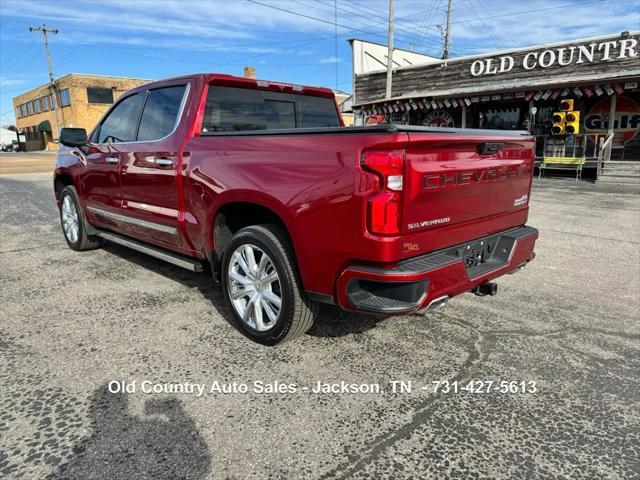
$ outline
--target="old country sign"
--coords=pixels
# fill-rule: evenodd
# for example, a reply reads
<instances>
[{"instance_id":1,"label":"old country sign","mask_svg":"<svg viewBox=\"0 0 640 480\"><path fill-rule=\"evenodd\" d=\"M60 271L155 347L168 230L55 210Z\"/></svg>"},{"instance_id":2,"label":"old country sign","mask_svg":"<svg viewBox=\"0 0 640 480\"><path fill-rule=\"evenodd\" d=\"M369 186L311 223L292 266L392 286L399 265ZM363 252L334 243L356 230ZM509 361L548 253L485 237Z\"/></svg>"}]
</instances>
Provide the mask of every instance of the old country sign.
<instances>
[{"instance_id":1,"label":"old country sign","mask_svg":"<svg viewBox=\"0 0 640 480\"><path fill-rule=\"evenodd\" d=\"M549 86L579 82L587 82L591 85L617 83L624 79L636 79L640 74L640 30L619 34L516 49L479 55L438 60L428 64L398 67L393 73L392 98L405 97L470 97L502 91L537 91ZM355 76L355 106L385 99L386 72L382 70Z\"/></svg>"},{"instance_id":2,"label":"old country sign","mask_svg":"<svg viewBox=\"0 0 640 480\"><path fill-rule=\"evenodd\" d=\"M577 65L600 62L608 62L638 57L639 51L637 38L621 38L613 40L598 42L594 42L576 45L537 49L520 55L505 55L497 57L476 60L471 63L470 72L475 77L485 75L497 75L512 71L514 67L526 70L543 69L551 67L566 67L572 65Z\"/></svg>"}]
</instances>

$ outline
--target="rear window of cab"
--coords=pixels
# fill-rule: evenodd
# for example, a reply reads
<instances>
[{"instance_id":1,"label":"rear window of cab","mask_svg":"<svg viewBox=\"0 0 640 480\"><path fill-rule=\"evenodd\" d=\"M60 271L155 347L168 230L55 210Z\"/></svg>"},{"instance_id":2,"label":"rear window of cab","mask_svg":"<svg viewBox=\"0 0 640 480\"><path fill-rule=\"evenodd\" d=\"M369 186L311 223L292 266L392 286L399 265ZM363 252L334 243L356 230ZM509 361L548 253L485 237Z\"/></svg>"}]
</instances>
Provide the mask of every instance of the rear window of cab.
<instances>
[{"instance_id":1,"label":"rear window of cab","mask_svg":"<svg viewBox=\"0 0 640 480\"><path fill-rule=\"evenodd\" d=\"M206 104L202 129L202 133L228 132L321 127L335 127L340 126L340 121L333 98L329 98L290 93L275 92L264 90L245 88L218 86L214 86L209 89Z\"/></svg>"}]
</instances>

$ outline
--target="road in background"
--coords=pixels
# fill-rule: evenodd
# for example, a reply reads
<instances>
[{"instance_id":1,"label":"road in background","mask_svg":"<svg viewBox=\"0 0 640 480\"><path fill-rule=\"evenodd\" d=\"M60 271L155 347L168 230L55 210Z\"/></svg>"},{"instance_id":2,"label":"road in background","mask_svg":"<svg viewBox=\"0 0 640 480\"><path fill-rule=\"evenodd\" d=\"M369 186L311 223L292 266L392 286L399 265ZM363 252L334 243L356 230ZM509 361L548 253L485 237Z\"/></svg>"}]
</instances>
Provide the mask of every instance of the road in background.
<instances>
[{"instance_id":1,"label":"road in background","mask_svg":"<svg viewBox=\"0 0 640 480\"><path fill-rule=\"evenodd\" d=\"M56 153L46 152L22 153L24 152L10 153L2 152L0 155L0 175L28 173L45 172L53 173L55 163Z\"/></svg>"},{"instance_id":2,"label":"road in background","mask_svg":"<svg viewBox=\"0 0 640 480\"><path fill-rule=\"evenodd\" d=\"M498 296L481 298L468 294L454 298L443 311L384 319L324 308L313 330L299 340L272 349L249 342L226 321L230 314L207 274L194 274L113 245L80 254L67 249L59 226L49 174L5 175L0 181L1 214L0 261L0 478L131 478L244 479L285 478L332 479L475 478L631 478L640 475L640 325L640 198L636 190L549 178L534 184L530 224L540 229L536 260L521 273L500 278ZM193 383L275 381L312 386L316 381L378 383L385 387L385 395L239 394L216 395L112 394L106 390L111 380ZM474 380L536 381L537 393L437 393L417 387L438 380ZM388 381L413 380L413 393L391 394Z\"/></svg>"}]
</instances>

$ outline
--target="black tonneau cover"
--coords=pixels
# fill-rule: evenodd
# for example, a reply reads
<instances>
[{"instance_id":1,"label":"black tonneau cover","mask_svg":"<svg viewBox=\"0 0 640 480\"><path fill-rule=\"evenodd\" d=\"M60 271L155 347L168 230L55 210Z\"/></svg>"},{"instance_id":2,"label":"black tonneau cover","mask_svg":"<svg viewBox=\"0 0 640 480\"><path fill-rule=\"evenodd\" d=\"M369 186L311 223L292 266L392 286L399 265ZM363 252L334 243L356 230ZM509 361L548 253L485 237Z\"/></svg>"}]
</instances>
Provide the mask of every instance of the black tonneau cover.
<instances>
[{"instance_id":1,"label":"black tonneau cover","mask_svg":"<svg viewBox=\"0 0 640 480\"><path fill-rule=\"evenodd\" d=\"M267 135L293 135L316 134L360 134L364 133L368 134L383 133L390 134L407 132L408 133L427 133L450 134L474 136L487 136L510 137L518 138L531 136L530 132L519 130L505 130L471 129L436 127L432 127L392 124L385 124L362 126L326 127L282 129L260 130L229 131L221 132L203 132L200 136L244 136Z\"/></svg>"}]
</instances>

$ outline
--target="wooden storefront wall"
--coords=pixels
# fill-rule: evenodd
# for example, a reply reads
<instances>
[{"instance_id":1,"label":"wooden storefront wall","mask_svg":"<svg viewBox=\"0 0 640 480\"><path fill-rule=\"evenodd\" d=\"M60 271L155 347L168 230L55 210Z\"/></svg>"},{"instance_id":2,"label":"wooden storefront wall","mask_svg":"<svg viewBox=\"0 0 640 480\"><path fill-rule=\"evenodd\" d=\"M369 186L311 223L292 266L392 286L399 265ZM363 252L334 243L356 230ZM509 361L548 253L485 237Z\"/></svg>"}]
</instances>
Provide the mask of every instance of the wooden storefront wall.
<instances>
[{"instance_id":1,"label":"wooden storefront wall","mask_svg":"<svg viewBox=\"0 0 640 480\"><path fill-rule=\"evenodd\" d=\"M484 92L516 90L530 86L530 89L551 88L554 84L558 85L581 81L623 78L627 73L631 76L640 69L640 55L633 56L627 55L621 59L619 49L611 48L607 59L604 50L597 46L608 41L628 40L637 42L634 51L640 50L640 33L635 32L623 38L619 35L601 38L597 41L567 43L562 45L534 47L530 49L449 60L425 66L398 69L393 73L392 98L409 97L412 93L428 96L432 93L446 96L443 92L450 92L451 96L482 94ZM383 71L355 76L355 104L359 105L384 100L386 73ZM557 62L546 69L539 66L529 70L524 68L523 61L525 56L532 53L538 57L547 50L554 51L558 59L558 49L563 49L563 58L566 63L572 51L574 61L564 67ZM473 63L478 60L491 61L491 67L500 67L501 57L509 56L513 58L513 68L508 72L474 76L471 72ZM588 61L582 52L582 62L579 62L580 46L591 49L590 44L597 44L593 50L593 61ZM532 55L528 64L532 63Z\"/></svg>"}]
</instances>

